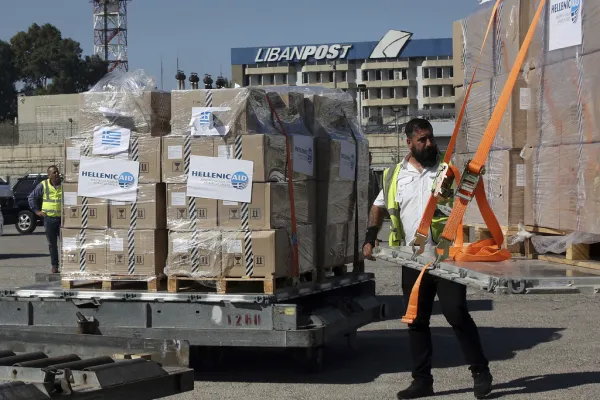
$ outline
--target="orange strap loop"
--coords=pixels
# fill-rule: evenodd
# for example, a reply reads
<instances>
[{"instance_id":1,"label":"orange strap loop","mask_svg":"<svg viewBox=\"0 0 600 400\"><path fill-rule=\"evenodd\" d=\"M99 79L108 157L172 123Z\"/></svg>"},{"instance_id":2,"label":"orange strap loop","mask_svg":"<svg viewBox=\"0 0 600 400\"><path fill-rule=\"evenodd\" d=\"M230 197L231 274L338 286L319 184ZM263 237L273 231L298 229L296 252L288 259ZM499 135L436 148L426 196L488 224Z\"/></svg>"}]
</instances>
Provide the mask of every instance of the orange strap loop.
<instances>
[{"instance_id":1,"label":"orange strap loop","mask_svg":"<svg viewBox=\"0 0 600 400\"><path fill-rule=\"evenodd\" d=\"M409 324L414 322L418 312L418 300L420 284L423 276L428 268L447 258L457 261L475 262L480 261L503 261L511 258L510 251L501 248L504 238L501 228L487 200L481 175L484 171L483 167L490 152L498 129L529 47L535 30L547 0L541 0L523 43L486 129L484 135L473 160L469 162L464 171L462 180L456 176L456 181L459 182L452 211L441 236L440 243L436 249L437 257L435 261L426 265L422 270L411 292L406 314L401 320ZM474 196L486 224L493 238L473 243L465 248L456 241L452 247L455 238L462 242L462 223L465 211L470 201ZM466 97L461 112L461 115L466 103Z\"/></svg>"}]
</instances>

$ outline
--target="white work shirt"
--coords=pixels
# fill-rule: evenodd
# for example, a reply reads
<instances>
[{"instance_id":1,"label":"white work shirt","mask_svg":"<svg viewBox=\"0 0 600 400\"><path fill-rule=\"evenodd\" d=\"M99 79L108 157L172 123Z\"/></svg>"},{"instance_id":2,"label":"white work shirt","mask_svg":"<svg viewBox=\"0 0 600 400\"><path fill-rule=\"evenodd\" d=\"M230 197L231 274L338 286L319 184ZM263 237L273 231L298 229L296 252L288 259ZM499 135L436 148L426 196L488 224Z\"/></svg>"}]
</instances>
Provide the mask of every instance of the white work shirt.
<instances>
[{"instance_id":1,"label":"white work shirt","mask_svg":"<svg viewBox=\"0 0 600 400\"><path fill-rule=\"evenodd\" d=\"M405 245L409 245L413 240L428 202L431 195L431 188L437 174L438 165L429 168L425 168L420 173L412 164L408 162L410 154L402 162L402 167L398 175L397 182L397 187L396 200L399 205L400 217L405 235ZM382 189L374 202L375 206L386 209L386 201ZM431 236L431 230L430 228L427 243L434 246L436 245ZM389 173L393 173L392 168Z\"/></svg>"}]
</instances>

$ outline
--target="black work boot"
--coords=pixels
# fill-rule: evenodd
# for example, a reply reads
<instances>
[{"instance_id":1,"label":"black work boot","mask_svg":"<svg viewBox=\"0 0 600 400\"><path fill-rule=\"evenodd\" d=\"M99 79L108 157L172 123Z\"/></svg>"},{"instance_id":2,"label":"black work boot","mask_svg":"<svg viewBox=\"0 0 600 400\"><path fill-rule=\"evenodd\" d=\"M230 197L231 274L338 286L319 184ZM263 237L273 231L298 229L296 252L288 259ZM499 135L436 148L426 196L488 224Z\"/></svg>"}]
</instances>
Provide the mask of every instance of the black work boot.
<instances>
[{"instance_id":1,"label":"black work boot","mask_svg":"<svg viewBox=\"0 0 600 400\"><path fill-rule=\"evenodd\" d=\"M492 392L492 385L493 377L489 371L484 371L486 372L473 373L474 385L474 396L478 399L483 399Z\"/></svg>"},{"instance_id":2,"label":"black work boot","mask_svg":"<svg viewBox=\"0 0 600 400\"><path fill-rule=\"evenodd\" d=\"M406 389L397 393L397 398L400 400L405 400L421 398L432 396L434 395L433 382L426 382L413 380L410 386Z\"/></svg>"}]
</instances>

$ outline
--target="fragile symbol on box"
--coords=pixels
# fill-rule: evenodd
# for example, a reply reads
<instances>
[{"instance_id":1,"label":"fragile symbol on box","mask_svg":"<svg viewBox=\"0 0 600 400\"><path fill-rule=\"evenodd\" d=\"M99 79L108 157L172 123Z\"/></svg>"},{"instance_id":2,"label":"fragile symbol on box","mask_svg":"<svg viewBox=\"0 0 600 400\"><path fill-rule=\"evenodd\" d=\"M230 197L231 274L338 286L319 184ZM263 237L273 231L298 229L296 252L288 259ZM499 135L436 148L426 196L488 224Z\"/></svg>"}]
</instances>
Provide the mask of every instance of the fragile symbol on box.
<instances>
[{"instance_id":1,"label":"fragile symbol on box","mask_svg":"<svg viewBox=\"0 0 600 400\"><path fill-rule=\"evenodd\" d=\"M70 209L71 213L71 218L78 218L78 208L72 208Z\"/></svg>"},{"instance_id":2,"label":"fragile symbol on box","mask_svg":"<svg viewBox=\"0 0 600 400\"><path fill-rule=\"evenodd\" d=\"M230 218L228 219L239 219L240 217L239 218L240 212L239 214L239 209L235 208L234 209L230 209Z\"/></svg>"},{"instance_id":3,"label":"fragile symbol on box","mask_svg":"<svg viewBox=\"0 0 600 400\"><path fill-rule=\"evenodd\" d=\"M124 264L124 255L122 254L117 254L116 257L116 264Z\"/></svg>"},{"instance_id":4,"label":"fragile symbol on box","mask_svg":"<svg viewBox=\"0 0 600 400\"><path fill-rule=\"evenodd\" d=\"M77 261L77 257L76 254L68 254L68 262L71 263L75 263Z\"/></svg>"},{"instance_id":5,"label":"fragile symbol on box","mask_svg":"<svg viewBox=\"0 0 600 400\"><path fill-rule=\"evenodd\" d=\"M72 164L73 168L73 172L78 173L79 171L79 162L73 162Z\"/></svg>"},{"instance_id":6,"label":"fragile symbol on box","mask_svg":"<svg viewBox=\"0 0 600 400\"><path fill-rule=\"evenodd\" d=\"M181 162L179 161L174 161L172 164L172 171L175 172L181 172Z\"/></svg>"},{"instance_id":7,"label":"fragile symbol on box","mask_svg":"<svg viewBox=\"0 0 600 400\"><path fill-rule=\"evenodd\" d=\"M117 219L124 219L126 218L125 213L126 212L125 208L119 208L118 210L117 208L118 214Z\"/></svg>"},{"instance_id":8,"label":"fragile symbol on box","mask_svg":"<svg viewBox=\"0 0 600 400\"><path fill-rule=\"evenodd\" d=\"M188 255L180 255L180 257L179 258L181 263L187 263L189 258Z\"/></svg>"},{"instance_id":9,"label":"fragile symbol on box","mask_svg":"<svg viewBox=\"0 0 600 400\"><path fill-rule=\"evenodd\" d=\"M235 254L234 257L235 261L235 265L241 265L241 263L242 255L240 254Z\"/></svg>"},{"instance_id":10,"label":"fragile symbol on box","mask_svg":"<svg viewBox=\"0 0 600 400\"><path fill-rule=\"evenodd\" d=\"M178 214L178 218L182 219L185 218L186 214L186 209L179 208L178 210L177 208Z\"/></svg>"}]
</instances>

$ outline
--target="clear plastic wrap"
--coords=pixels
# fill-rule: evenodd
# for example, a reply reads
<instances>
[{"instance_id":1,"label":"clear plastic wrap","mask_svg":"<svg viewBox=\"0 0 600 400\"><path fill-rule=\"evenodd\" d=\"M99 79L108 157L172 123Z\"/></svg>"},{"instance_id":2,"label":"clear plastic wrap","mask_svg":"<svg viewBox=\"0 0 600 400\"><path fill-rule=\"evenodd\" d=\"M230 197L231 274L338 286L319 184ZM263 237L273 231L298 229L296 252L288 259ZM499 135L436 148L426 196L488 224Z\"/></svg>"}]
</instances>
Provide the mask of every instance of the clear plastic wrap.
<instances>
[{"instance_id":1,"label":"clear plastic wrap","mask_svg":"<svg viewBox=\"0 0 600 400\"><path fill-rule=\"evenodd\" d=\"M505 0L500 3L497 14L483 50L476 77L476 81L488 80L497 75L508 74L515 60L528 29L535 11L531 4L538 2L533 0ZM467 86L471 77L479 56L492 10L493 2L481 8L476 12L461 20L454 22L453 32L454 86Z\"/></svg>"},{"instance_id":2,"label":"clear plastic wrap","mask_svg":"<svg viewBox=\"0 0 600 400\"><path fill-rule=\"evenodd\" d=\"M117 229L129 229L131 226L131 214L134 210L137 216L135 220L135 230L162 230L167 228L167 216L165 215L166 201L166 188L165 184L160 183L158 184L142 184L138 185L137 198L134 209L132 202L119 202L113 200L109 201L110 205L109 213L110 223L110 228Z\"/></svg>"},{"instance_id":3,"label":"clear plastic wrap","mask_svg":"<svg viewBox=\"0 0 600 400\"><path fill-rule=\"evenodd\" d=\"M105 75L94 87L80 95L79 127L77 137L89 137L98 126L117 126L129 129L134 133L155 136L162 136L170 132L171 102L171 93L157 91L154 77L149 76L142 70L137 70L130 72L115 70Z\"/></svg>"},{"instance_id":4,"label":"clear plastic wrap","mask_svg":"<svg viewBox=\"0 0 600 400\"><path fill-rule=\"evenodd\" d=\"M85 236L82 237L81 229L75 229L61 228L61 271L62 277L85 277L93 275L105 275L107 272L107 229L85 229Z\"/></svg>"},{"instance_id":5,"label":"clear plastic wrap","mask_svg":"<svg viewBox=\"0 0 600 400\"><path fill-rule=\"evenodd\" d=\"M66 228L80 228L82 225L82 206L83 198L77 195L78 191L78 184L63 182L62 186L63 194L62 226ZM87 227L90 229L104 229L108 228L110 219L109 214L109 201L97 198L87 198Z\"/></svg>"},{"instance_id":6,"label":"clear plastic wrap","mask_svg":"<svg viewBox=\"0 0 600 400\"><path fill-rule=\"evenodd\" d=\"M92 137L69 138L65 140L65 157L64 180L67 182L77 182L79 177L80 158L87 154L96 157L139 161L140 165L139 176L139 182L143 184L150 183L160 183L162 180L162 172L161 149L162 143L161 138L139 136L131 136L128 149L129 150L110 155L98 155L94 154L94 141ZM136 152L132 151L134 140Z\"/></svg>"},{"instance_id":7,"label":"clear plastic wrap","mask_svg":"<svg viewBox=\"0 0 600 400\"><path fill-rule=\"evenodd\" d=\"M519 150L498 150L490 152L485 165L485 173L483 179L487 200L501 226L512 226L524 222L524 198L526 178L525 165ZM464 218L464 224L485 224L475 200L468 205ZM468 161L474 158L474 153L467 154L455 154L454 162L461 172Z\"/></svg>"}]
</instances>

